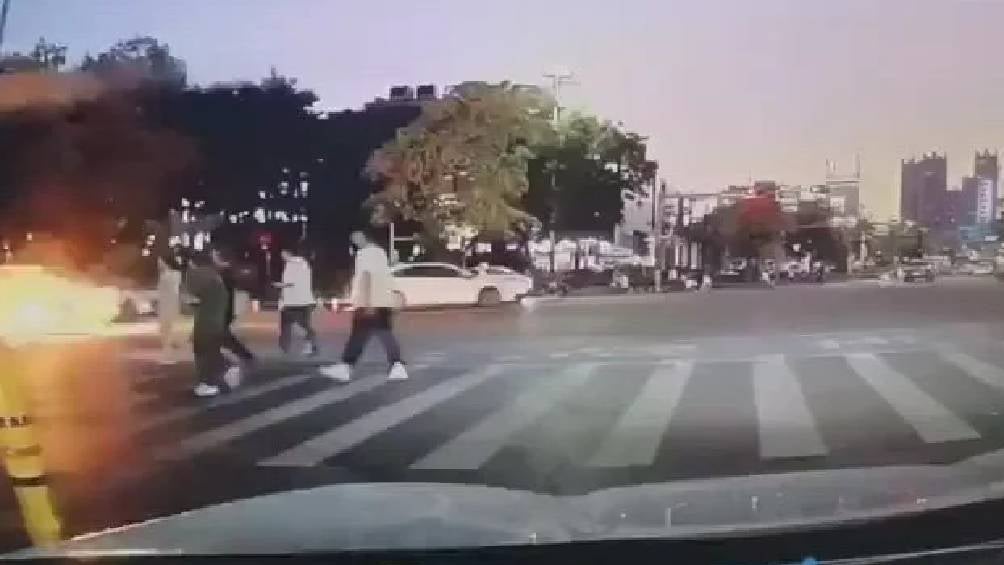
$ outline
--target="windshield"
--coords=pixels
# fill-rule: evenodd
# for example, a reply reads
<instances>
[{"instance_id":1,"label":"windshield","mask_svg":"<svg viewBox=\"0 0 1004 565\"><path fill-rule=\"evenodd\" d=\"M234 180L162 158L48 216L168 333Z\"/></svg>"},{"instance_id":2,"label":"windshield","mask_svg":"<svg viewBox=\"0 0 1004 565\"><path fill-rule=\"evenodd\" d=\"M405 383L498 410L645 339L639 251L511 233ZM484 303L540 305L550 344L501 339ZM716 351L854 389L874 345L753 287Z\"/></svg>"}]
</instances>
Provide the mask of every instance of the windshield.
<instances>
[{"instance_id":1,"label":"windshield","mask_svg":"<svg viewBox=\"0 0 1004 565\"><path fill-rule=\"evenodd\" d=\"M163 537L152 522L134 542L156 547L212 542L212 551L246 553L248 548L479 545L744 532L779 524L797 528L926 508L915 502L991 498L1004 479L1004 301L1000 171L1002 77L997 59L1004 2L762 0L491 3L330 0L262 1L0 0L0 433L8 479L2 510L22 518L0 524L0 550L37 545L163 517L199 525L202 536Z\"/></svg>"}]
</instances>

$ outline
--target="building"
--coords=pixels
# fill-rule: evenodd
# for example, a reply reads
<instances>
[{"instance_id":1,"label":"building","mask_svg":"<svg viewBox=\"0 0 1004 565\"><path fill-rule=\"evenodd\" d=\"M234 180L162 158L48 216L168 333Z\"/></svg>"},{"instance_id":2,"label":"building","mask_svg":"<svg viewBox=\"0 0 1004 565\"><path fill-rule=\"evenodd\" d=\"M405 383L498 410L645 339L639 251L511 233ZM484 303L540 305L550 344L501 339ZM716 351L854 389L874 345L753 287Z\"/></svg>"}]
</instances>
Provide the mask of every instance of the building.
<instances>
[{"instance_id":1,"label":"building","mask_svg":"<svg viewBox=\"0 0 1004 565\"><path fill-rule=\"evenodd\" d=\"M404 85L390 86L387 99L379 97L365 105L366 110L377 107L396 106L407 106L418 107L427 102L438 98L436 85L420 85L416 87Z\"/></svg>"},{"instance_id":2,"label":"building","mask_svg":"<svg viewBox=\"0 0 1004 565\"><path fill-rule=\"evenodd\" d=\"M999 157L997 152L992 153L988 150L981 151L976 151L974 159L974 177L985 180L989 183L989 195L983 195L990 200L989 209L984 209L989 215L990 221L999 218L1000 210L997 204L998 199L1000 195L1000 178Z\"/></svg>"},{"instance_id":3,"label":"building","mask_svg":"<svg viewBox=\"0 0 1004 565\"><path fill-rule=\"evenodd\" d=\"M828 191L832 210L835 217L851 220L860 218L860 191L861 179L860 160L855 156L853 171L846 173L840 171L835 161L827 161L826 166L825 185Z\"/></svg>"},{"instance_id":4,"label":"building","mask_svg":"<svg viewBox=\"0 0 1004 565\"><path fill-rule=\"evenodd\" d=\"M726 207L731 206L740 200L754 196L753 186L731 185L716 195L717 201L716 205L719 207Z\"/></svg>"},{"instance_id":5,"label":"building","mask_svg":"<svg viewBox=\"0 0 1004 565\"><path fill-rule=\"evenodd\" d=\"M663 235L666 241L664 263L668 268L698 269L703 267L702 249L701 244L688 237L688 228L692 225L702 222L706 216L712 213L719 204L719 195L694 193L673 193L665 196L663 200Z\"/></svg>"},{"instance_id":6,"label":"building","mask_svg":"<svg viewBox=\"0 0 1004 565\"><path fill-rule=\"evenodd\" d=\"M961 185L952 187L946 191L945 208L945 213L948 224L960 227L971 225L975 222L975 202L976 188L973 183L974 179L971 177L963 177Z\"/></svg>"},{"instance_id":7,"label":"building","mask_svg":"<svg viewBox=\"0 0 1004 565\"><path fill-rule=\"evenodd\" d=\"M924 227L936 229L949 226L946 215L947 183L947 156L943 154L931 153L925 155L920 159L913 158L901 161L900 217L902 221L914 221Z\"/></svg>"}]
</instances>

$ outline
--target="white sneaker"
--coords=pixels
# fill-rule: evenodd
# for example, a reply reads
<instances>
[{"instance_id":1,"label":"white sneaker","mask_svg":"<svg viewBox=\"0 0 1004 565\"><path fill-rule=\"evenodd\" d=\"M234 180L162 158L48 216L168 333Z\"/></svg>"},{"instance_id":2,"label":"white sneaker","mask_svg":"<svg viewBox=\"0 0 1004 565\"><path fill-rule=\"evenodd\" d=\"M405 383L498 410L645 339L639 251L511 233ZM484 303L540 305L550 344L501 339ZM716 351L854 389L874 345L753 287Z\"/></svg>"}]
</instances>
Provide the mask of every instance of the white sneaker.
<instances>
[{"instance_id":1,"label":"white sneaker","mask_svg":"<svg viewBox=\"0 0 1004 565\"><path fill-rule=\"evenodd\" d=\"M338 363L333 365L323 366L318 369L321 374L337 382L344 383L351 381L351 367L345 363Z\"/></svg>"},{"instance_id":2,"label":"white sneaker","mask_svg":"<svg viewBox=\"0 0 1004 565\"><path fill-rule=\"evenodd\" d=\"M219 387L199 382L195 387L193 391L196 396L201 397L210 397L218 395L220 392Z\"/></svg>"},{"instance_id":3,"label":"white sneaker","mask_svg":"<svg viewBox=\"0 0 1004 565\"><path fill-rule=\"evenodd\" d=\"M406 380L409 378L407 372L403 363L398 362L393 364L389 372L388 376L388 380L395 381Z\"/></svg>"},{"instance_id":4,"label":"white sneaker","mask_svg":"<svg viewBox=\"0 0 1004 565\"><path fill-rule=\"evenodd\" d=\"M243 377L242 372L240 367L236 365L231 365L223 375L223 379L229 389L235 389L240 386Z\"/></svg>"}]
</instances>

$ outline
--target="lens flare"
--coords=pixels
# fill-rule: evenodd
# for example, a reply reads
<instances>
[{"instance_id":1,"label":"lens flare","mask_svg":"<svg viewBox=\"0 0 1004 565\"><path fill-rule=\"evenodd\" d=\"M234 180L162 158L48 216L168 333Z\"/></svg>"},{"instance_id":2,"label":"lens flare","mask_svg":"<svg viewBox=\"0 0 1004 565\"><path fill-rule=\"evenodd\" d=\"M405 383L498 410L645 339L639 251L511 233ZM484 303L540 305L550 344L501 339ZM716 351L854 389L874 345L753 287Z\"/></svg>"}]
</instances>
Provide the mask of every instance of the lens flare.
<instances>
[{"instance_id":1,"label":"lens flare","mask_svg":"<svg viewBox=\"0 0 1004 565\"><path fill-rule=\"evenodd\" d=\"M46 272L42 267L33 265L8 265L0 269L0 339L11 344L39 341L58 335L98 335L104 333L119 311L119 293L115 288L99 287Z\"/></svg>"}]
</instances>

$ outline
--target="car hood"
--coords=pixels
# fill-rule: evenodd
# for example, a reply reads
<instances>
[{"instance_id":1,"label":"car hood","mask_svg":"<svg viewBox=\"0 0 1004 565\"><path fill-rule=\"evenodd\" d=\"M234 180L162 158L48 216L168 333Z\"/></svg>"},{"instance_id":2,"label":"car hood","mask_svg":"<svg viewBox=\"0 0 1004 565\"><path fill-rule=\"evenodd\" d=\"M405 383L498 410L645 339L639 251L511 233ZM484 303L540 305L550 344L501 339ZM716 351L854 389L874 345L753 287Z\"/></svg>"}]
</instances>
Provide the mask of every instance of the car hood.
<instances>
[{"instance_id":1,"label":"car hood","mask_svg":"<svg viewBox=\"0 0 1004 565\"><path fill-rule=\"evenodd\" d=\"M212 506L84 536L50 547L26 549L8 557L51 557L143 554L278 554L323 551L454 548L632 538L671 538L748 535L808 527L823 527L941 508L1000 496L1004 491L1004 454L992 453L949 466L903 466L790 473L625 486L572 496L556 496L495 487L429 483L370 483L340 484L272 494Z\"/></svg>"}]
</instances>

